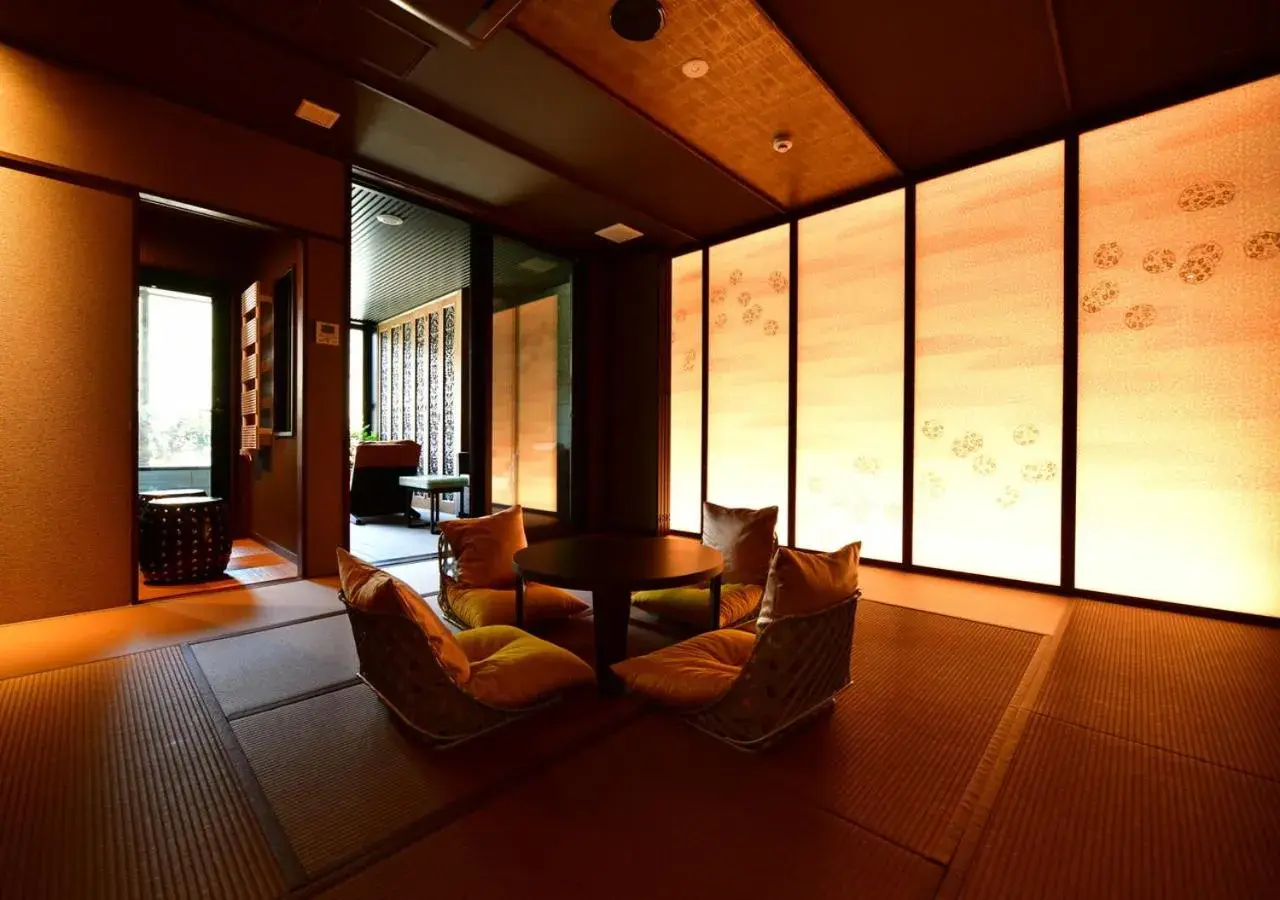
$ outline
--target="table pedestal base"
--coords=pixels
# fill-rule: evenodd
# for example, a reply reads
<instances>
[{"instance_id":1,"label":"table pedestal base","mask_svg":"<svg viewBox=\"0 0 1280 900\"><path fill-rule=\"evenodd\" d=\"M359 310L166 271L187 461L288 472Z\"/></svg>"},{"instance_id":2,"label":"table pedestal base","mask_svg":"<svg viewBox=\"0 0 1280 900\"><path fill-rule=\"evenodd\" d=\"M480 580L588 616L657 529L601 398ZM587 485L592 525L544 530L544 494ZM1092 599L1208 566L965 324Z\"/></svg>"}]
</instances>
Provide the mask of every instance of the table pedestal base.
<instances>
[{"instance_id":1,"label":"table pedestal base","mask_svg":"<svg viewBox=\"0 0 1280 900\"><path fill-rule=\"evenodd\" d=\"M597 589L592 592L593 614L595 621L595 662L598 686L602 695L616 695L622 693L623 685L610 666L626 658L631 603L629 590L610 589Z\"/></svg>"}]
</instances>

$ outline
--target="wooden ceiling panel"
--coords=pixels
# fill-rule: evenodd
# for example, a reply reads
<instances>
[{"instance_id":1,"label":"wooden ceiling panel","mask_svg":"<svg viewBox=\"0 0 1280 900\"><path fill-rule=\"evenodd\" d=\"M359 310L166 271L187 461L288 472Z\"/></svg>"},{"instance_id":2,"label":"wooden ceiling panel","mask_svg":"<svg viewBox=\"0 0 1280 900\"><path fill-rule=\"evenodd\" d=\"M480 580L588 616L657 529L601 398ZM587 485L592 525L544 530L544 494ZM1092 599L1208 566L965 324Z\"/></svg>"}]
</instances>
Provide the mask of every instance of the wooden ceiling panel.
<instances>
[{"instance_id":1,"label":"wooden ceiling panel","mask_svg":"<svg viewBox=\"0 0 1280 900\"><path fill-rule=\"evenodd\" d=\"M613 34L608 19L609 4L598 0L528 0L516 19L516 29L776 202L792 208L895 176L898 170L752 0L687 0L667 4L667 23L654 41L631 43ZM703 78L689 80L681 73L681 64L692 58L707 60L711 70ZM785 155L772 151L772 137L781 131L793 135L795 147Z\"/></svg>"}]
</instances>

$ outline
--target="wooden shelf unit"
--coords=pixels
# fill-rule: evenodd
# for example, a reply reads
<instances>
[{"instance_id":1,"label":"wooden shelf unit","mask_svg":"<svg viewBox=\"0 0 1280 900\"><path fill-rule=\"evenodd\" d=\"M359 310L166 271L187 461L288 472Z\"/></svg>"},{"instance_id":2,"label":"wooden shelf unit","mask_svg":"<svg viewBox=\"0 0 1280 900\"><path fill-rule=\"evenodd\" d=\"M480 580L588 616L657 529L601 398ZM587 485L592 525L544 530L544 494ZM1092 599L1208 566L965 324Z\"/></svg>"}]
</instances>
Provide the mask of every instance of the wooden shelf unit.
<instances>
[{"instance_id":1,"label":"wooden shelf unit","mask_svg":"<svg viewBox=\"0 0 1280 900\"><path fill-rule=\"evenodd\" d=\"M271 444L273 432L271 377L271 360L273 353L273 323L271 295L263 282L255 282L241 295L241 362L240 451L242 455L252 458L259 450Z\"/></svg>"}]
</instances>

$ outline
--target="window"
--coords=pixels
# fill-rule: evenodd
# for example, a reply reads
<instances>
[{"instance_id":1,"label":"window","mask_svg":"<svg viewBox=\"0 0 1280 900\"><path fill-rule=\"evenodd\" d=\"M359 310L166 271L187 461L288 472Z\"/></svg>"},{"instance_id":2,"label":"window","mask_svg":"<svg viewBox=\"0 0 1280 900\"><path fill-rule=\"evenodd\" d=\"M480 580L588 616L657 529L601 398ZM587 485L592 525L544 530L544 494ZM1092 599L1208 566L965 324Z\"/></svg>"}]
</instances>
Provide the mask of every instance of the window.
<instances>
[{"instance_id":1,"label":"window","mask_svg":"<svg viewBox=\"0 0 1280 900\"><path fill-rule=\"evenodd\" d=\"M1056 143L923 183L917 189L916 343L913 562L918 565L1052 584L1060 581L1063 313L1064 146Z\"/></svg>"},{"instance_id":2,"label":"window","mask_svg":"<svg viewBox=\"0 0 1280 900\"><path fill-rule=\"evenodd\" d=\"M708 447L707 500L725 506L760 508L773 505L779 506L778 536L785 543L788 530L789 308L789 226L784 225L713 247L710 252L708 411L707 440Z\"/></svg>"},{"instance_id":3,"label":"window","mask_svg":"<svg viewBox=\"0 0 1280 900\"><path fill-rule=\"evenodd\" d=\"M1280 218L1280 78L1271 78L1086 134L1081 137L1078 457L1076 583L1080 588L1280 616Z\"/></svg>"},{"instance_id":4,"label":"window","mask_svg":"<svg viewBox=\"0 0 1280 900\"><path fill-rule=\"evenodd\" d=\"M669 464L670 480L670 528L677 531L701 533L702 465L702 409L703 253L696 252L676 258L672 264L671 374Z\"/></svg>"},{"instance_id":5,"label":"window","mask_svg":"<svg viewBox=\"0 0 1280 900\"><path fill-rule=\"evenodd\" d=\"M859 539L865 557L889 561L902 561L903 492L905 192L900 190L802 220L798 225L797 422L796 544L804 548L830 550Z\"/></svg>"}]
</instances>

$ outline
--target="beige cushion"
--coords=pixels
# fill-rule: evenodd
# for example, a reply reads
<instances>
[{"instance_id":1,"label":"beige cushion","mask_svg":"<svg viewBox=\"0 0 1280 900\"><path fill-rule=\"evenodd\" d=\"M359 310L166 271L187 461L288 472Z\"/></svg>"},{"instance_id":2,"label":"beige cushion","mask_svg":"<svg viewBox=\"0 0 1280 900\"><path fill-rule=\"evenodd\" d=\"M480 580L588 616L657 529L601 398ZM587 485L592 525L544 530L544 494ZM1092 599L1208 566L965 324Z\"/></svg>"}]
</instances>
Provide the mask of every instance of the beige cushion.
<instances>
[{"instance_id":1,"label":"beige cushion","mask_svg":"<svg viewBox=\"0 0 1280 900\"><path fill-rule=\"evenodd\" d=\"M776 528L779 507L773 506L758 510L722 507L706 501L703 510L703 525L702 542L720 552L724 558L723 583L764 585L768 575L770 560L777 545Z\"/></svg>"},{"instance_id":2,"label":"beige cushion","mask_svg":"<svg viewBox=\"0 0 1280 900\"><path fill-rule=\"evenodd\" d=\"M517 709L528 706L549 695L576 685L592 683L596 679L590 666L570 651L511 626L491 625L463 632L456 637L469 659L471 676L465 689L477 699L491 706L507 709Z\"/></svg>"},{"instance_id":3,"label":"beige cushion","mask_svg":"<svg viewBox=\"0 0 1280 900\"><path fill-rule=\"evenodd\" d=\"M496 625L515 625L516 589L475 588L458 586L447 590L447 601L455 616L472 628ZM562 589L526 581L524 592L524 623L530 626L546 621L565 618L584 612L590 607L584 601Z\"/></svg>"},{"instance_id":4,"label":"beige cushion","mask_svg":"<svg viewBox=\"0 0 1280 900\"><path fill-rule=\"evenodd\" d=\"M504 588L513 587L517 579L513 566L513 554L527 546L521 507L517 505L489 516L446 520L440 523L441 531L456 557L459 582L469 587L482 588Z\"/></svg>"},{"instance_id":5,"label":"beige cushion","mask_svg":"<svg viewBox=\"0 0 1280 900\"><path fill-rule=\"evenodd\" d=\"M858 588L858 571L861 543L860 540L830 553L812 552L779 547L770 568L757 626L763 629L773 620L796 614L815 612L837 604L854 594Z\"/></svg>"},{"instance_id":6,"label":"beige cushion","mask_svg":"<svg viewBox=\"0 0 1280 900\"><path fill-rule=\"evenodd\" d=\"M750 656L756 640L755 635L734 629L708 632L642 656L630 658L613 665L613 670L631 691L668 706L684 709L701 707L720 699L730 688Z\"/></svg>"},{"instance_id":7,"label":"beige cushion","mask_svg":"<svg viewBox=\"0 0 1280 900\"><path fill-rule=\"evenodd\" d=\"M631 599L637 608L660 618L676 621L701 629L708 628L710 611L710 588L694 586L634 592ZM720 620L717 627L726 627L738 622L757 611L763 592L763 586L757 585L723 584L721 591Z\"/></svg>"},{"instance_id":8,"label":"beige cushion","mask_svg":"<svg viewBox=\"0 0 1280 900\"><path fill-rule=\"evenodd\" d=\"M401 580L378 568L358 559L340 547L337 551L340 580L348 603L357 609L370 613L403 616L416 624L425 635L439 664L456 684L465 684L470 676L470 667L467 656L453 635L415 590Z\"/></svg>"}]
</instances>

